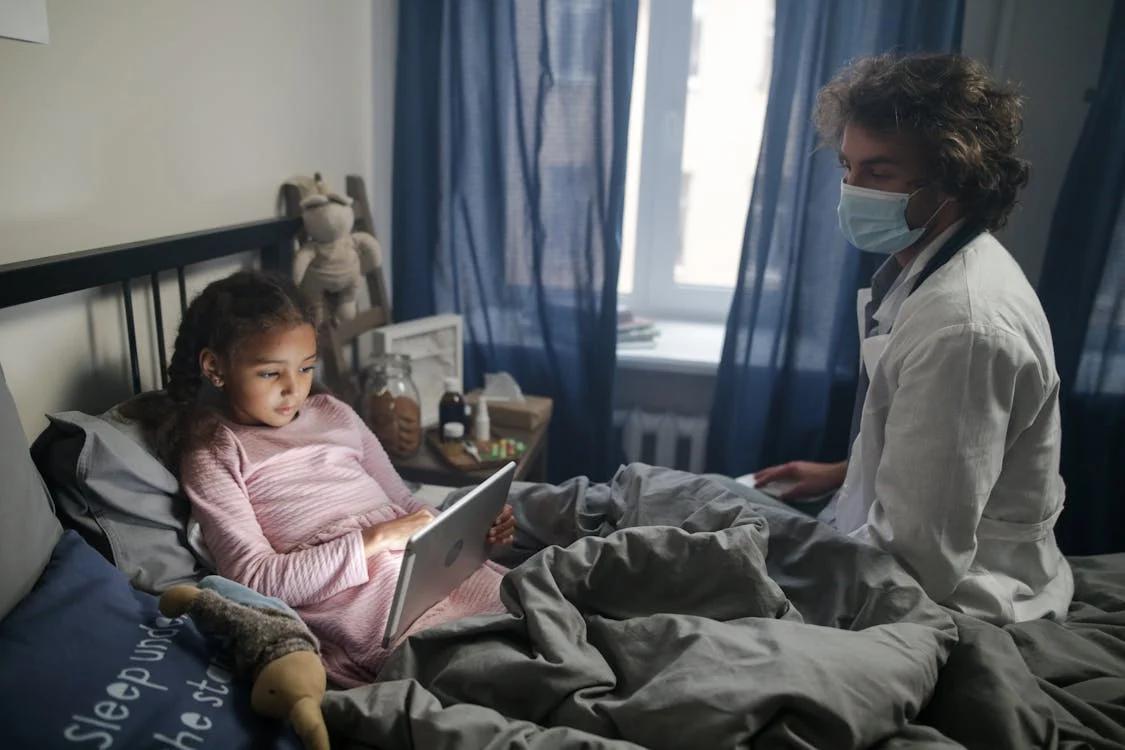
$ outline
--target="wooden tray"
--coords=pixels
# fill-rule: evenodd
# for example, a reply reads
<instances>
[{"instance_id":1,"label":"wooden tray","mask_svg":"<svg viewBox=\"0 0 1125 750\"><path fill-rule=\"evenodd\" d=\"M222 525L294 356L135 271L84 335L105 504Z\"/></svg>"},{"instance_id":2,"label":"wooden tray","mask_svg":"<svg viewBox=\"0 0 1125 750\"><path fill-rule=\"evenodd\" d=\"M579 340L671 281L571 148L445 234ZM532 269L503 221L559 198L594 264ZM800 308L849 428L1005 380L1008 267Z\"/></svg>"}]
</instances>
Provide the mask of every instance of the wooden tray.
<instances>
[{"instance_id":1,"label":"wooden tray","mask_svg":"<svg viewBox=\"0 0 1125 750\"><path fill-rule=\"evenodd\" d=\"M493 459L485 459L479 462L465 450L462 441L447 443L441 441L438 428L431 428L426 430L425 439L430 448L446 463L456 469L467 472L499 468L511 461L519 461L527 451L527 447L521 440L522 449L515 455L508 457ZM503 433L494 436L490 443L494 444L506 437ZM478 444L482 455L488 450L487 445Z\"/></svg>"}]
</instances>

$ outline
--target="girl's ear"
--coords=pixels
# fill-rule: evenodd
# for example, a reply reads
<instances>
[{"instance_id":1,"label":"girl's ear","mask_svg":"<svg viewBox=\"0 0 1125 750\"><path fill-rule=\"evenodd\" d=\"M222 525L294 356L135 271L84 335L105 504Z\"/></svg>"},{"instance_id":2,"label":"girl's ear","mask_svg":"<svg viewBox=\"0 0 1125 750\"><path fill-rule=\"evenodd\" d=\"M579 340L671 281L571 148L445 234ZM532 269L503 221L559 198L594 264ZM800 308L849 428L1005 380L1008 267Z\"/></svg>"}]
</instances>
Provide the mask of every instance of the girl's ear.
<instances>
[{"instance_id":1,"label":"girl's ear","mask_svg":"<svg viewBox=\"0 0 1125 750\"><path fill-rule=\"evenodd\" d=\"M223 379L218 356L214 351L208 348L201 349L199 357L199 364L203 377L207 379L216 387L222 387L223 383Z\"/></svg>"}]
</instances>

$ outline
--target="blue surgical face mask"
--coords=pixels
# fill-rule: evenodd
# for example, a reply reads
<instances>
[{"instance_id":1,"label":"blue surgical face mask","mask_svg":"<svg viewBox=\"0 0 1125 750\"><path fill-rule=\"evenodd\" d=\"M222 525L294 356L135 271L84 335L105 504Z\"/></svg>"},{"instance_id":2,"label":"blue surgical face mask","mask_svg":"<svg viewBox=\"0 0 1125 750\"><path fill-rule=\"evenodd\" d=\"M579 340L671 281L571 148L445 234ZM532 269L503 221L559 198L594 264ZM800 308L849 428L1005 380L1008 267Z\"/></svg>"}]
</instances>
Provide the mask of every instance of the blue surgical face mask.
<instances>
[{"instance_id":1,"label":"blue surgical face mask","mask_svg":"<svg viewBox=\"0 0 1125 750\"><path fill-rule=\"evenodd\" d=\"M908 247L919 239L933 219L945 204L939 207L922 226L910 230L906 220L906 209L910 199L918 190L911 193L896 193L857 187L841 182L841 194L838 209L839 224L842 232L848 241L860 250L887 255L896 253Z\"/></svg>"}]
</instances>

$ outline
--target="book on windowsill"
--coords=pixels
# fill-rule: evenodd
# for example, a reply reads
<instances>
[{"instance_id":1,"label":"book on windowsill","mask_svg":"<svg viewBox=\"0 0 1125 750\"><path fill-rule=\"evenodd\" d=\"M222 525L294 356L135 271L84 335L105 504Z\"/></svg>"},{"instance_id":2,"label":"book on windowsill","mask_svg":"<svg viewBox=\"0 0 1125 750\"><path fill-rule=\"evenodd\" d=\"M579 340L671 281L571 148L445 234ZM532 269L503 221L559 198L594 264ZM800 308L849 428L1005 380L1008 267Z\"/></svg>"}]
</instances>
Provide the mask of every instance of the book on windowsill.
<instances>
[{"instance_id":1,"label":"book on windowsill","mask_svg":"<svg viewBox=\"0 0 1125 750\"><path fill-rule=\"evenodd\" d=\"M650 350L657 348L657 342L655 339L639 340L619 340L616 347L620 350Z\"/></svg>"},{"instance_id":2,"label":"book on windowsill","mask_svg":"<svg viewBox=\"0 0 1125 750\"><path fill-rule=\"evenodd\" d=\"M646 329L627 332L619 332L617 337L618 341L652 341L658 339L660 334L659 330L653 329Z\"/></svg>"},{"instance_id":3,"label":"book on windowsill","mask_svg":"<svg viewBox=\"0 0 1125 750\"><path fill-rule=\"evenodd\" d=\"M654 343L658 341L658 337L626 337L618 339L618 344L631 344Z\"/></svg>"},{"instance_id":4,"label":"book on windowsill","mask_svg":"<svg viewBox=\"0 0 1125 750\"><path fill-rule=\"evenodd\" d=\"M617 311L617 324L618 328L630 326L639 326L652 325L655 321L636 314L630 309L623 307L619 307Z\"/></svg>"},{"instance_id":5,"label":"book on windowsill","mask_svg":"<svg viewBox=\"0 0 1125 750\"><path fill-rule=\"evenodd\" d=\"M641 318L635 318L631 321L626 323L618 323L617 330L619 334L629 332L651 330L656 328L655 321Z\"/></svg>"}]
</instances>

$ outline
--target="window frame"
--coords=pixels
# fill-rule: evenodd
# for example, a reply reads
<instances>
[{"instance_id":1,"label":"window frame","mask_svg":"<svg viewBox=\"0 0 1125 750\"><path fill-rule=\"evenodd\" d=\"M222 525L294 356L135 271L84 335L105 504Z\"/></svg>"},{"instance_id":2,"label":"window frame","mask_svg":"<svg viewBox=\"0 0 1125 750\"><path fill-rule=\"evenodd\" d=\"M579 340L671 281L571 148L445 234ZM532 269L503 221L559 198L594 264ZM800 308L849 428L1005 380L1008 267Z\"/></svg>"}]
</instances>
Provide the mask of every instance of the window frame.
<instances>
[{"instance_id":1,"label":"window frame","mask_svg":"<svg viewBox=\"0 0 1125 750\"><path fill-rule=\"evenodd\" d=\"M647 24L647 38L638 37L638 44L645 44L644 97L637 165L628 165L635 170L637 184L636 215L625 219L633 221L633 275L631 292L619 294L619 302L636 313L649 317L679 320L722 321L726 319L735 288L675 283L675 266L680 251L682 178L685 117L690 79L693 35L698 34L698 22L691 0L642 0L640 12L648 17L638 25L638 32ZM682 82L682 86L666 85L668 81Z\"/></svg>"}]
</instances>

